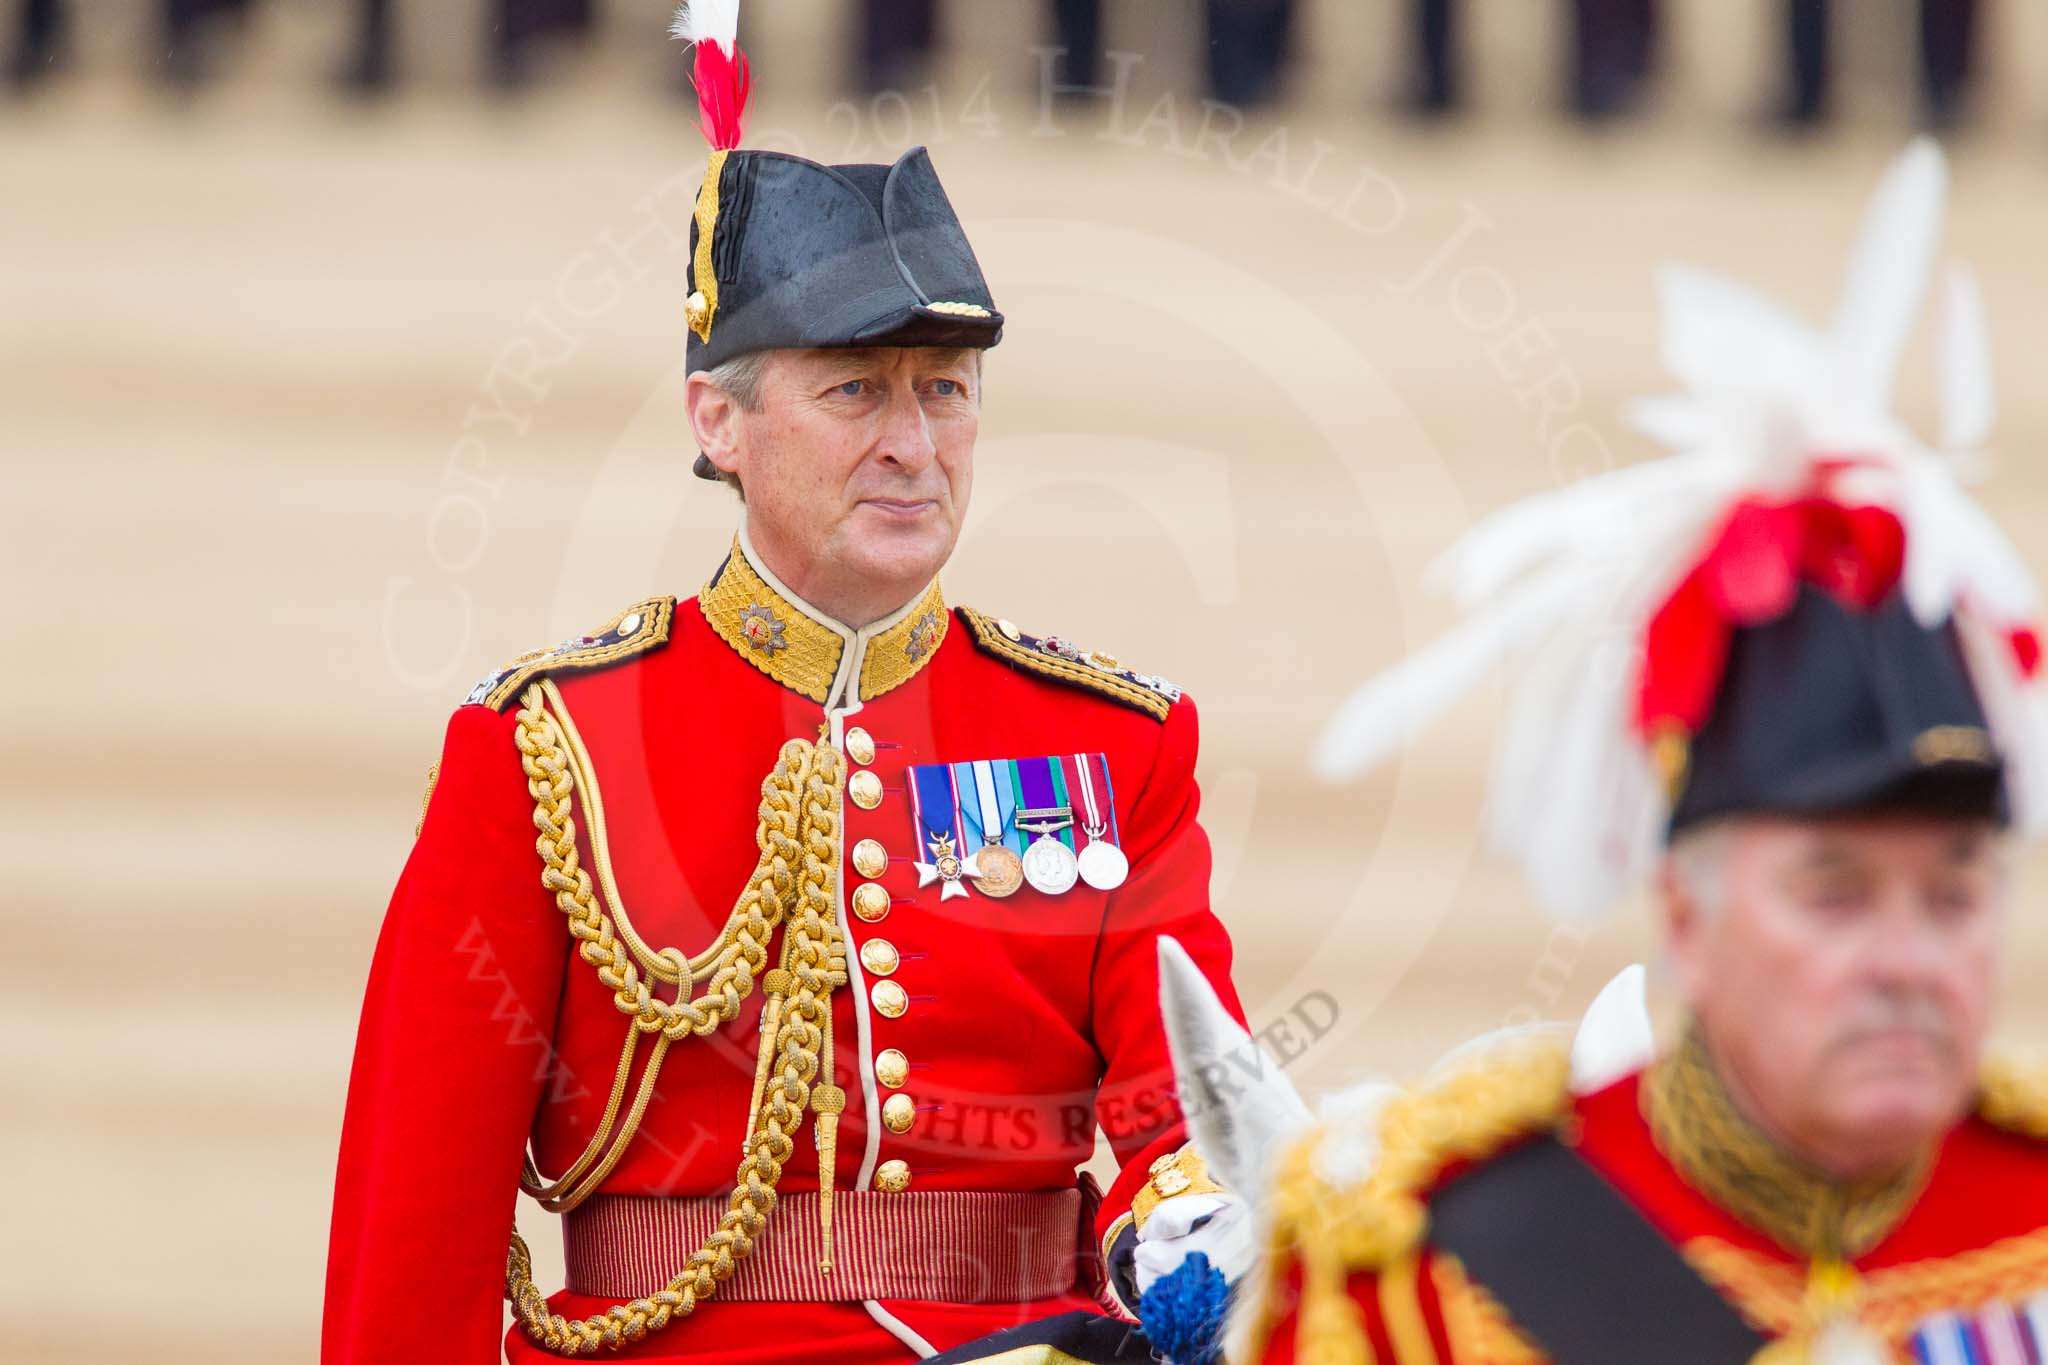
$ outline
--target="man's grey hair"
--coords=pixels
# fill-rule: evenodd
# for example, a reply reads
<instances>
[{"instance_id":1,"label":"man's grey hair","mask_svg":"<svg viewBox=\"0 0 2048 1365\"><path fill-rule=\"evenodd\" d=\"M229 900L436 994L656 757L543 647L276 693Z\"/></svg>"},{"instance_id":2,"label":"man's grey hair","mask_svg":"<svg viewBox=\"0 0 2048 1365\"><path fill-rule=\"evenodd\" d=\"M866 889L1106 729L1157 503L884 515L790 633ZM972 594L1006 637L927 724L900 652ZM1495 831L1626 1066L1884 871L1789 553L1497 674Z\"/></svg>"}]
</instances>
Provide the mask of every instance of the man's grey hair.
<instances>
[{"instance_id":1,"label":"man's grey hair","mask_svg":"<svg viewBox=\"0 0 2048 1365\"><path fill-rule=\"evenodd\" d=\"M741 355L702 372L706 378L730 396L744 411L757 413L762 410L761 394L764 377L772 352L760 351ZM738 474L714 469L717 480L731 488L744 504L745 496ZM698 458L701 462L705 457L700 454Z\"/></svg>"},{"instance_id":2,"label":"man's grey hair","mask_svg":"<svg viewBox=\"0 0 2048 1365\"><path fill-rule=\"evenodd\" d=\"M1668 852L1674 880L1693 905L1703 914L1714 914L1722 907L1727 895L1726 859L1732 821L1722 817L1681 832L1671 843Z\"/></svg>"},{"instance_id":3,"label":"man's grey hair","mask_svg":"<svg viewBox=\"0 0 2048 1365\"><path fill-rule=\"evenodd\" d=\"M773 353L769 351L759 351L741 355L704 371L706 378L728 393L745 411L761 412L761 389L768 363Z\"/></svg>"}]
</instances>

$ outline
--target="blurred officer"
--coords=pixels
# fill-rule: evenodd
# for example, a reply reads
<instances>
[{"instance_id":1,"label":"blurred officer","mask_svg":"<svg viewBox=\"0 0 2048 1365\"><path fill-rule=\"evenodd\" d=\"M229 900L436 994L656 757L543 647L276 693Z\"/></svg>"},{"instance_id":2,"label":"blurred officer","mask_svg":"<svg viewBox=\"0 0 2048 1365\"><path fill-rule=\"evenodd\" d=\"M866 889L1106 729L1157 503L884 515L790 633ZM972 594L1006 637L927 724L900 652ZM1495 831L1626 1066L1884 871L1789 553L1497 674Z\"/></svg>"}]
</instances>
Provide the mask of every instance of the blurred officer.
<instances>
[{"instance_id":1,"label":"blurred officer","mask_svg":"<svg viewBox=\"0 0 2048 1365\"><path fill-rule=\"evenodd\" d=\"M2048 1327L2048 1083L1982 1057L2009 914L2010 830L2039 831L2048 763L2030 582L2016 553L1960 488L1946 459L1923 448L1887 413L1893 370L1931 264L1943 177L1938 152L1920 145L1883 189L1834 332L1819 334L1740 288L1689 270L1667 276L1666 353L1691 392L1639 411L1682 454L1579 484L1481 524L1448 566L1479 619L1356 698L1337 723L1327 767L1375 757L1472 676L1471 661L1520 643L1514 715L1495 769L1493 827L1548 908L1586 913L1655 878L1665 948L1688 1020L1678 1042L1645 1069L1575 1098L1561 1046L1518 1043L1379 1110L1377 1164L1362 1183L1332 1173L1320 1132L1285 1158L1268 1213L1276 1255L1243 1311L1249 1359L1400 1362L1964 1362L2040 1361ZM1946 435L1974 447L1990 407L1972 291L1960 286Z\"/></svg>"},{"instance_id":2,"label":"blurred officer","mask_svg":"<svg viewBox=\"0 0 2048 1365\"><path fill-rule=\"evenodd\" d=\"M729 483L744 500L735 540L694 598L650 597L564 644L524 656L480 683L452 718L416 845L387 913L366 995L337 1174L324 1333L327 1362L481 1361L496 1353L506 1297L517 1318L505 1350L522 1363L632 1341L636 1361L906 1362L1002 1329L1054 1320L1067 1356L1117 1358L1133 1334L1104 1315L1136 1300L1136 1218L1176 1195L1217 1193L1180 1164L1183 1133L1159 1014L1156 941L1174 934L1228 998L1229 941L1208 905L1209 844L1197 820L1197 713L1176 687L1104 655L949 602L938 583L968 510L985 353L1004 327L968 240L922 148L886 165L833 166L738 147L748 79L729 3L683 15L712 156L695 215L687 400L703 477ZM569 1288L544 1297L512 1224L519 1187L563 1215ZM1120 1172L1106 1196L1076 1175L1105 1132Z\"/></svg>"}]
</instances>

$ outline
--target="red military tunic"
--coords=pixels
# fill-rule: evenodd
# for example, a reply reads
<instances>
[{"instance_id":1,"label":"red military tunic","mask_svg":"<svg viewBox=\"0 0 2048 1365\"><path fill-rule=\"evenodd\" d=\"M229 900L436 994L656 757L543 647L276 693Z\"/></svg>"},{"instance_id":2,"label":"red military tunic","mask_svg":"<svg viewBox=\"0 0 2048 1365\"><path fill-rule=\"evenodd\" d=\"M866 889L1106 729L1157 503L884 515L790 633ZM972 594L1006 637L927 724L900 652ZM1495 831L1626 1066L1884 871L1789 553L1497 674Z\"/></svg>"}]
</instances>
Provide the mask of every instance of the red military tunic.
<instances>
[{"instance_id":1,"label":"red military tunic","mask_svg":"<svg viewBox=\"0 0 2048 1365\"><path fill-rule=\"evenodd\" d=\"M2048 1358L2048 1113L2037 1084L1989 1070L1981 1109L1951 1130L1924 1163L1896 1182L1848 1194L1811 1176L1733 1119L1723 1097L1673 1072L1671 1058L1587 1097L1565 1097L1562 1061L1527 1067L1525 1057L1489 1081L1467 1079L1456 1104L1423 1101L1428 1152L1411 1169L1427 1171L1421 1201L1475 1164L1454 1151L1503 1153L1538 1131L1558 1131L1758 1333L1805 1348L1832 1322L1852 1322L1858 1335L1900 1360L1982 1365L2025 1365ZM1404 1229L1400 1194L1320 1187L1312 1143L1296 1152L1276 1194L1276 1251L1246 1319L1246 1360L1452 1365L1540 1362L1545 1357L1486 1288L1468 1277L1458 1258L1428 1245L1426 1224ZM1564 1264L1556 1269L1557 1290L1600 1317L1615 1286L1583 1282ZM1382 1156L1403 1167L1416 1149L1403 1143ZM1840 1250L1810 1255L1815 1236Z\"/></svg>"},{"instance_id":2,"label":"red military tunic","mask_svg":"<svg viewBox=\"0 0 2048 1365\"><path fill-rule=\"evenodd\" d=\"M693 953L719 932L755 865L761 788L786 740L826 738L848 755L836 885L850 980L833 994L833 1079L846 1093L832 1182L838 1191L1070 1192L1101 1125L1122 1167L1084 1238L1120 1233L1150 1164L1184 1140L1157 1003L1155 938L1175 935L1232 1005L1229 939L1208 906L1209 846L1197 820L1195 707L1166 684L943 603L936 585L896 616L859 632L836 626L775 583L740 544L698 600L645 602L598 632L489 678L453 717L419 838L385 917L364 1006L337 1176L323 1340L326 1362L487 1361L499 1352L507 1249L523 1148L552 1180L582 1153L606 1105L629 1019L574 947L537 855L534 801L516 744L518 693L537 676L553 677L599 779L618 896L646 944ZM912 764L1103 753L1129 879L1116 889L943 898L940 883L921 888L906 772ZM717 1361L898 1361L1057 1312L1104 1306L1087 1281L1032 1301L744 1301L745 1261L722 1291L621 1358ZM597 1196L730 1197L753 1085L763 998L757 990L717 1032L674 1044L645 1119ZM778 1186L783 1195L818 1190L818 1154L806 1122ZM617 1297L559 1293L551 1306L571 1320L604 1312ZM550 1358L515 1326L504 1350L515 1362ZM760 1245L807 1233L775 1212ZM929 1228L929 1254L944 1257L948 1231ZM656 1283L679 1270L689 1247L658 1267Z\"/></svg>"}]
</instances>

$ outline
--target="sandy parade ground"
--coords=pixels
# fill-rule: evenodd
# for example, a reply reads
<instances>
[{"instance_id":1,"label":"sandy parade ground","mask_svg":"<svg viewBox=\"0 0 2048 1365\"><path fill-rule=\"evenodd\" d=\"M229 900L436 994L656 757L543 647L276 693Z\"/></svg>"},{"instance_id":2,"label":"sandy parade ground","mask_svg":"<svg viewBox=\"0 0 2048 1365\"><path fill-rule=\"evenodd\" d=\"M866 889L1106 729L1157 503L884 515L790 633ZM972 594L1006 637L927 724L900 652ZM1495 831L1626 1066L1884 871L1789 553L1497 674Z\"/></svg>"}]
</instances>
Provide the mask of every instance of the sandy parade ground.
<instances>
[{"instance_id":1,"label":"sandy parade ground","mask_svg":"<svg viewBox=\"0 0 2048 1365\"><path fill-rule=\"evenodd\" d=\"M394 103L353 107L313 85L339 26L312 4L284 4L259 27L230 81L186 106L138 85L123 5L87 25L88 71L40 101L0 109L0 449L6 461L17 929L0 964L0 1151L19 1180L0 1257L0 1335L9 1361L294 1362L313 1358L334 1153L363 974L448 710L491 667L657 592L694 593L731 535L730 495L691 479L681 406L683 242L703 155L653 18L620 14L598 51L515 103L467 87L465 37L416 20L417 81ZM834 103L833 48L807 33L825 4L784 4L762 22L754 143L849 161L929 142L1011 324L990 365L977 490L949 595L1174 678L1199 700L1216 905L1238 941L1240 984L1254 1020L1303 1043L1293 1074L1313 1090L1379 1069L1412 1075L1461 1038L1506 1021L1575 1014L1615 968L1650 951L1644 906L1597 927L1550 926L1476 834L1499 692L1459 707L1399 764L1351 787L1321 787L1306 772L1317 727L1348 689L1452 620L1422 582L1430 557L1487 508L1653 452L1616 417L1625 398L1659 387L1651 267L1673 256L1731 271L1824 317L1864 195L1908 128L1884 96L1907 86L1875 35L1853 45L1865 83L1847 128L1807 143L1767 140L1747 120L1763 80L1744 60L1761 19L1683 9L1671 97L1646 121L1590 136L1548 115L1548 26L1502 2L1475 6L1486 90L1477 114L1451 129L1408 129L1385 115L1392 18L1315 6L1299 98L1250 120L1186 94L1187 40L1157 5L1130 7L1112 38L1122 85L1057 113L1040 98L1030 16L982 5L932 88ZM2036 383L2048 293L2048 113L2019 81L2048 61L2048 19L2008 7L1993 52L2006 92L1956 158L1951 245L1985 281L2002 385L1997 464L1982 494L2037 567L2048 570L2048 388ZM2025 865L2000 1035L2022 1045L2048 1030L2048 861ZM1933 426L1925 339L1908 360L1906 412ZM560 1271L550 1220L524 1209L551 1284Z\"/></svg>"}]
</instances>

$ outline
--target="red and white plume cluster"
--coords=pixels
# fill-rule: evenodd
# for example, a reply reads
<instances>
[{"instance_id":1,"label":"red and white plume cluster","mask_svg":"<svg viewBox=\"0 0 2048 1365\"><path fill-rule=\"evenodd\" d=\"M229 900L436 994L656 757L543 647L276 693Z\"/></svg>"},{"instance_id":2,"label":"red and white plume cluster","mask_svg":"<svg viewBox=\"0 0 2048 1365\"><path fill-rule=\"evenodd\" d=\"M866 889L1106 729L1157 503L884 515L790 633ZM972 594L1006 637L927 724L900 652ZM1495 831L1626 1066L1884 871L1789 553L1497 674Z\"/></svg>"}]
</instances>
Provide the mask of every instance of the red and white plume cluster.
<instances>
[{"instance_id":1,"label":"red and white plume cluster","mask_svg":"<svg viewBox=\"0 0 2048 1365\"><path fill-rule=\"evenodd\" d=\"M731 150L739 146L751 82L748 62L737 43L739 0L685 0L675 15L670 31L673 36L694 46L693 82L698 96L702 129L713 150Z\"/></svg>"},{"instance_id":2,"label":"red and white plume cluster","mask_svg":"<svg viewBox=\"0 0 2048 1365\"><path fill-rule=\"evenodd\" d=\"M1831 325L1816 328L1741 283L1689 266L1661 269L1662 358L1683 391L1632 404L1630 423L1674 451L1508 507L1480 522L1431 571L1466 613L1458 628L1349 697L1319 739L1314 766L1329 781L1353 776L1405 747L1419 728L1503 663L1512 664L1507 723L1496 750L1486 825L1493 841L1521 864L1537 902L1557 914L1598 914L1653 871L1669 810L1650 752L1658 732L1695 733L1711 708L1734 630L1781 615L1805 581L1867 606L1896 588L1925 626L1953 619L2006 767L2017 827L2036 834L2048 823L2048 706L2038 685L2037 591L2023 558L1962 485L1979 470L1995 407L1980 295L1967 270L1952 266L1940 292L1940 437L1926 444L1892 413L1898 360L1935 282L1947 169L1937 147L1921 139L1895 163L1871 201Z\"/></svg>"}]
</instances>

